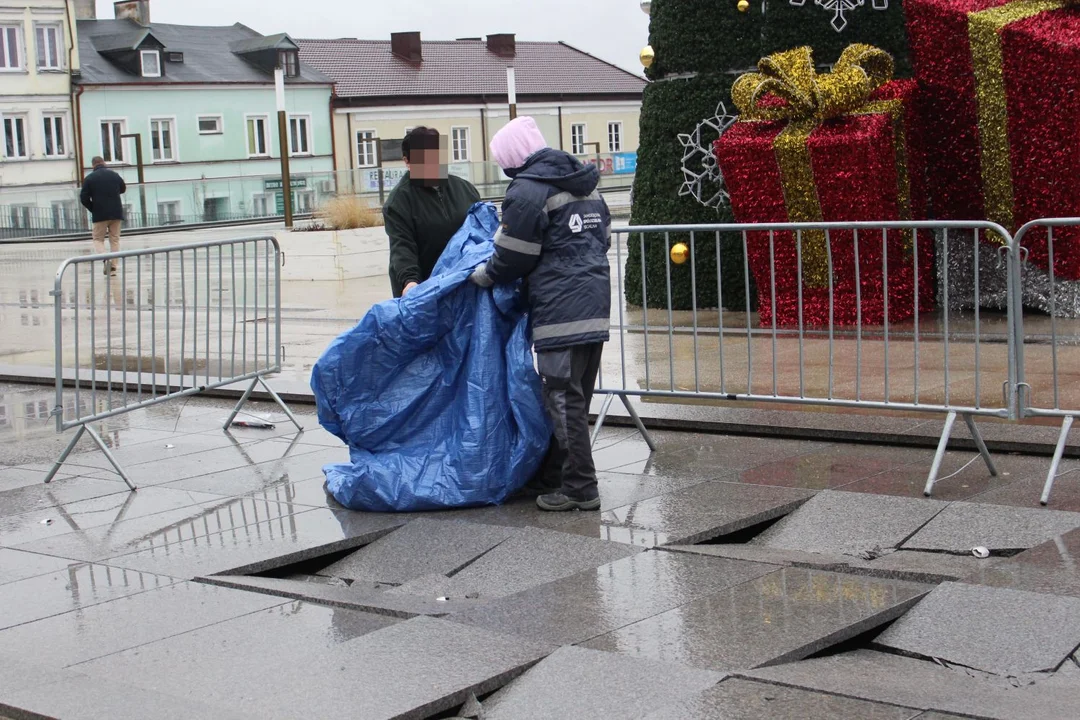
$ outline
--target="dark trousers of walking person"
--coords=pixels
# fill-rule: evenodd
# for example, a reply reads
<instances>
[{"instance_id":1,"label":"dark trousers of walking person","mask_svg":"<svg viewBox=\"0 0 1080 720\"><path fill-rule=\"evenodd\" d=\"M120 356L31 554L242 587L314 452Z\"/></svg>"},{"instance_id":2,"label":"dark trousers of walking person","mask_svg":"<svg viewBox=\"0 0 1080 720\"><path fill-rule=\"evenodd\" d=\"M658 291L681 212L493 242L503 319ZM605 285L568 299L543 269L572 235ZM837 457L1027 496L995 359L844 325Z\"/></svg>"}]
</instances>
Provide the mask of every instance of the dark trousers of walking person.
<instances>
[{"instance_id":1,"label":"dark trousers of walking person","mask_svg":"<svg viewBox=\"0 0 1080 720\"><path fill-rule=\"evenodd\" d=\"M598 497L596 473L592 454L589 421L589 412L604 345L602 342L552 351L537 352L537 367L542 380L545 407L553 426L553 437L543 472L544 485L553 490L557 489L570 498L581 501L592 500Z\"/></svg>"}]
</instances>

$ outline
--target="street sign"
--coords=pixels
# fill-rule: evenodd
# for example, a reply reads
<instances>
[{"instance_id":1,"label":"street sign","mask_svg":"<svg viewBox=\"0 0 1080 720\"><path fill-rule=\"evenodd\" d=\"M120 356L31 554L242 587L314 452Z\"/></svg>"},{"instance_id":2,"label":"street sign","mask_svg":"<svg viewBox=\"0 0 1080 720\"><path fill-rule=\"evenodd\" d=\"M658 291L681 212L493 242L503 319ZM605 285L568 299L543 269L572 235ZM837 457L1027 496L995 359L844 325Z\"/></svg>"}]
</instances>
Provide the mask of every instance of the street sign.
<instances>
[{"instance_id":1,"label":"street sign","mask_svg":"<svg viewBox=\"0 0 1080 720\"><path fill-rule=\"evenodd\" d=\"M278 178L264 180L264 190L268 192L273 191L279 191L283 189L284 185L283 179ZM300 189L306 189L308 186L308 177L292 177L290 180L290 186L293 190Z\"/></svg>"}]
</instances>

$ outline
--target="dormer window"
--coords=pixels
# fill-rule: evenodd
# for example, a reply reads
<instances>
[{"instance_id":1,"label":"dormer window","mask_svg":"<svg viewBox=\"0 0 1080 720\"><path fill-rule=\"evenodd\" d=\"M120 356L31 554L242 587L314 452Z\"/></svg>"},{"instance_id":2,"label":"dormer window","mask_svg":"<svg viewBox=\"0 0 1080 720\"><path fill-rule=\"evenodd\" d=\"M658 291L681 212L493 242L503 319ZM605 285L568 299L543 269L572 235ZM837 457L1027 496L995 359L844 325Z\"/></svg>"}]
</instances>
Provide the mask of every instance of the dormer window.
<instances>
[{"instance_id":1,"label":"dormer window","mask_svg":"<svg viewBox=\"0 0 1080 720\"><path fill-rule=\"evenodd\" d=\"M160 52L156 50L140 50L141 66L141 73L142 77L152 78L161 77L161 61Z\"/></svg>"},{"instance_id":2,"label":"dormer window","mask_svg":"<svg viewBox=\"0 0 1080 720\"><path fill-rule=\"evenodd\" d=\"M279 64L283 71L285 76L294 78L299 76L299 65L298 52L294 50L284 50L279 52Z\"/></svg>"}]
</instances>

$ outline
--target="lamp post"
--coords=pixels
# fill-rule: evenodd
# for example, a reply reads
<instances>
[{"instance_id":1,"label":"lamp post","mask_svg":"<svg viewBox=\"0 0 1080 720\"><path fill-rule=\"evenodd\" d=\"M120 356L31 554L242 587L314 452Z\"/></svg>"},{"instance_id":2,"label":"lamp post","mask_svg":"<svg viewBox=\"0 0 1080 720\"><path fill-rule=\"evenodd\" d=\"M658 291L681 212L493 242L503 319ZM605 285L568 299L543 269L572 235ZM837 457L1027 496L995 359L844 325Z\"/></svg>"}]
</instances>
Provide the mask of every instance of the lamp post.
<instances>
[{"instance_id":1,"label":"lamp post","mask_svg":"<svg viewBox=\"0 0 1080 720\"><path fill-rule=\"evenodd\" d=\"M513 65L507 67L507 81L509 108L509 116L510 120L516 119L517 115L516 81L515 70Z\"/></svg>"},{"instance_id":2,"label":"lamp post","mask_svg":"<svg viewBox=\"0 0 1080 720\"><path fill-rule=\"evenodd\" d=\"M275 85L278 115L280 156L281 160L282 184L285 224L288 229L293 227L293 214L290 167L289 162L288 123L285 101L284 69L280 66L275 69Z\"/></svg>"},{"instance_id":3,"label":"lamp post","mask_svg":"<svg viewBox=\"0 0 1080 720\"><path fill-rule=\"evenodd\" d=\"M135 145L137 168L137 175L139 186L141 210L141 225L144 229L147 225L147 213L145 187L144 166L142 148L141 135L136 133L130 134L120 134L120 140L133 138L135 141Z\"/></svg>"}]
</instances>

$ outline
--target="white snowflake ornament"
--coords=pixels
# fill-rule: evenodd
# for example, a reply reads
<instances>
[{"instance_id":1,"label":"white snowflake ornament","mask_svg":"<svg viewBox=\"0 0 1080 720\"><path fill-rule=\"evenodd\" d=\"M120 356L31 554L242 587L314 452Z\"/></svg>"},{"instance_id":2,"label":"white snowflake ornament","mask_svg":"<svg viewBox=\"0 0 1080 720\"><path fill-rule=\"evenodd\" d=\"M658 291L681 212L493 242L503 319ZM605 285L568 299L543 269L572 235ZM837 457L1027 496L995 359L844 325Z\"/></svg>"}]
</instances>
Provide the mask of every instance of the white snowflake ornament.
<instances>
[{"instance_id":1,"label":"white snowflake ornament","mask_svg":"<svg viewBox=\"0 0 1080 720\"><path fill-rule=\"evenodd\" d=\"M682 161L682 170L684 181L678 196L691 196L704 206L715 208L719 207L729 202L729 196L724 184L723 175L713 151L713 144L738 118L727 113L725 105L721 101L714 116L699 123L691 134L678 134L678 139L684 150Z\"/></svg>"},{"instance_id":2,"label":"white snowflake ornament","mask_svg":"<svg viewBox=\"0 0 1080 720\"><path fill-rule=\"evenodd\" d=\"M831 24L836 32L842 32L848 25L846 14L866 4L866 0L814 0L815 4L827 10L832 11L834 15ZM871 0L871 6L876 10L887 10L889 6L889 0ZM801 7L805 5L806 0L789 0L791 5Z\"/></svg>"}]
</instances>

